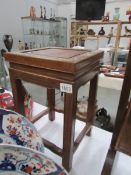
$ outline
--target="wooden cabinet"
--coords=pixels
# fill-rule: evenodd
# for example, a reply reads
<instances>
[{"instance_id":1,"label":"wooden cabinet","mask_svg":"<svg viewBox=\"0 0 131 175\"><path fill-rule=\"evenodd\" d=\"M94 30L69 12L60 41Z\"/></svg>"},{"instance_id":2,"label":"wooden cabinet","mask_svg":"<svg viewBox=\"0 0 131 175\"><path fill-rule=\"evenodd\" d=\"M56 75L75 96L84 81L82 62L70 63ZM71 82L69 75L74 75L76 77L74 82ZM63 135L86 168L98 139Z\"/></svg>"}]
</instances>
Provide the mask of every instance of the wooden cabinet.
<instances>
[{"instance_id":1,"label":"wooden cabinet","mask_svg":"<svg viewBox=\"0 0 131 175\"><path fill-rule=\"evenodd\" d=\"M71 27L70 42L70 46L72 47L78 45L84 46L85 40L96 40L96 48L97 50L100 46L100 40L106 38L107 38L107 43L105 44L109 44L109 43L111 39L115 40L113 42L114 47L113 50L114 50L113 55L113 64L116 64L117 62L117 54L120 43L120 39L122 38L126 38L130 39L131 37L131 35L128 35L128 33L126 29L125 28L127 25L127 28L130 28L130 23L126 21L116 21L104 22L94 21L90 22L86 21L72 20L71 23ZM105 33L104 35L100 35L98 34L101 28L102 27L103 27L105 31ZM91 32L91 28L92 30L93 28L92 35L89 34L89 29ZM113 33L111 33L111 28L113 28ZM94 30L94 35L93 33Z\"/></svg>"}]
</instances>

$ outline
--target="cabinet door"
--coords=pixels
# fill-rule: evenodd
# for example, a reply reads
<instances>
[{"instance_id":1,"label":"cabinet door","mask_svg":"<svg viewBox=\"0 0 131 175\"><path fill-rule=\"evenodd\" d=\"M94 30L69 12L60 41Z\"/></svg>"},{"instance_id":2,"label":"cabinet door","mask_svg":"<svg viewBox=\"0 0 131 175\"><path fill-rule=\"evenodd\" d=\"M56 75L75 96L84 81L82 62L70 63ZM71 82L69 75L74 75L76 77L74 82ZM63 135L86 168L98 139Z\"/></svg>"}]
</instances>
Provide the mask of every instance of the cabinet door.
<instances>
[{"instance_id":1,"label":"cabinet door","mask_svg":"<svg viewBox=\"0 0 131 175\"><path fill-rule=\"evenodd\" d=\"M58 23L57 21L57 28L56 37L57 43L58 45L56 46L63 47L67 47L67 19L66 18L58 17L55 19L59 21Z\"/></svg>"},{"instance_id":2,"label":"cabinet door","mask_svg":"<svg viewBox=\"0 0 131 175\"><path fill-rule=\"evenodd\" d=\"M27 43L27 46L31 49L35 47L34 45L35 41L34 34L35 36L35 27L34 29L35 24L35 20L34 20L31 18L22 18L22 23L23 31L24 43Z\"/></svg>"},{"instance_id":3,"label":"cabinet door","mask_svg":"<svg viewBox=\"0 0 131 175\"><path fill-rule=\"evenodd\" d=\"M52 47L56 46L61 47L66 47L67 45L67 19L65 18L57 17L56 20L44 20L40 18L22 17L22 24L23 28L24 42L28 44L29 49L45 47Z\"/></svg>"}]
</instances>

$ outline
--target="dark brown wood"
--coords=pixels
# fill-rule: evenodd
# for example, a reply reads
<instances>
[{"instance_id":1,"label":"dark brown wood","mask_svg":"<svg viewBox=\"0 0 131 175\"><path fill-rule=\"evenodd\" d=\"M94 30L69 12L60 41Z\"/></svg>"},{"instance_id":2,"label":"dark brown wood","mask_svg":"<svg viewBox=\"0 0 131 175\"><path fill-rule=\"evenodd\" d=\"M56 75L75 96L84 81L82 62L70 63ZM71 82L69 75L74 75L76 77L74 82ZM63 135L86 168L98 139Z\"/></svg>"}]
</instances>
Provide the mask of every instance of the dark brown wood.
<instances>
[{"instance_id":1,"label":"dark brown wood","mask_svg":"<svg viewBox=\"0 0 131 175\"><path fill-rule=\"evenodd\" d=\"M77 137L74 143L74 152L75 152L80 144L80 143L85 135L86 134L90 131L91 127L91 124L89 123L88 122L81 132Z\"/></svg>"},{"instance_id":2,"label":"dark brown wood","mask_svg":"<svg viewBox=\"0 0 131 175\"><path fill-rule=\"evenodd\" d=\"M43 142L45 146L45 147L49 148L52 152L62 157L62 153L63 155L62 150L62 149L56 146L56 145L49 141L43 138Z\"/></svg>"},{"instance_id":3,"label":"dark brown wood","mask_svg":"<svg viewBox=\"0 0 131 175\"><path fill-rule=\"evenodd\" d=\"M115 156L116 150L118 150L130 155L131 155L131 103L129 109L127 110L128 105L129 97L131 90L131 45L130 43L130 48L128 56L127 64L126 68L125 77L123 83L120 99L115 123L115 127L113 133L111 144L111 146L108 152L104 166L101 175L110 175L111 173L112 168ZM128 113L126 112L128 111ZM127 116L126 114L127 113Z\"/></svg>"},{"instance_id":4,"label":"dark brown wood","mask_svg":"<svg viewBox=\"0 0 131 175\"><path fill-rule=\"evenodd\" d=\"M73 88L73 93L71 94L66 93L65 95L64 102L65 103L64 108L64 124L63 141L63 158L62 162L63 166L68 170L66 171L70 171L71 167L72 167L73 151L74 143L75 127L76 112L77 98L77 93L75 88ZM68 117L69 116L71 117Z\"/></svg>"},{"instance_id":5,"label":"dark brown wood","mask_svg":"<svg viewBox=\"0 0 131 175\"><path fill-rule=\"evenodd\" d=\"M115 151L114 151L110 149L109 150L107 154L106 158L102 171L101 175L111 175L112 168L114 161L115 155Z\"/></svg>"},{"instance_id":6,"label":"dark brown wood","mask_svg":"<svg viewBox=\"0 0 131 175\"><path fill-rule=\"evenodd\" d=\"M49 113L49 109L48 108L44 110L37 114L38 115L33 116L31 120L29 120L33 123L37 122L37 121L47 114Z\"/></svg>"},{"instance_id":7,"label":"dark brown wood","mask_svg":"<svg viewBox=\"0 0 131 175\"><path fill-rule=\"evenodd\" d=\"M72 164L73 155L85 134L89 131L87 127L91 128L92 123L94 115L95 108L96 102L97 82L97 78L99 70L99 63L102 56L104 52L100 51L89 52L86 50L82 50L59 48L46 48L42 49L35 49L27 51L7 53L5 57L10 63L10 71L11 81L15 103L15 107L16 111L22 113L21 106L23 103L23 99L21 91L21 80L47 87L47 92L49 112L49 119L53 121L55 118L55 89L60 89L60 83L69 84L72 88L72 93L65 92L64 97L64 120L63 143L63 149L59 148L54 144L47 141L45 143L49 148L62 157L62 163L66 170L70 171ZM88 82L91 81L90 86L88 113L86 121L90 121L84 129L79 136L76 141L74 141L75 127L76 116L77 100L77 93L80 86ZM33 123L42 116L41 115L34 118ZM45 114L48 112L46 110Z\"/></svg>"},{"instance_id":8,"label":"dark brown wood","mask_svg":"<svg viewBox=\"0 0 131 175\"><path fill-rule=\"evenodd\" d=\"M87 116L89 115L87 113L84 113L84 114L81 113L81 114L77 112L76 112L76 117L79 120L84 122L87 122ZM58 103L57 106L55 107L55 111L60 113L64 113L64 110L63 107L59 106ZM95 111L96 111L98 106L97 105L95 106ZM95 112L95 113L97 113Z\"/></svg>"},{"instance_id":9,"label":"dark brown wood","mask_svg":"<svg viewBox=\"0 0 131 175\"><path fill-rule=\"evenodd\" d=\"M99 21L92 21L90 22L86 20L81 20L83 21L79 20L72 20L72 22L75 22L77 24L78 23L82 25L97 25L95 24L102 25L108 25L121 23L124 24L129 24L129 21L106 21L108 22L104 21L105 22Z\"/></svg>"},{"instance_id":10,"label":"dark brown wood","mask_svg":"<svg viewBox=\"0 0 131 175\"><path fill-rule=\"evenodd\" d=\"M23 94L23 87L22 83L20 79L15 79L12 75L10 70L10 78L12 87L12 91L14 100L14 110L19 113L23 115L25 115L24 110L24 95L26 94Z\"/></svg>"},{"instance_id":11,"label":"dark brown wood","mask_svg":"<svg viewBox=\"0 0 131 175\"><path fill-rule=\"evenodd\" d=\"M118 150L130 156L131 156L131 99L130 102L127 112L127 115L126 115L124 123L120 132L119 136L117 140L116 147L115 146L116 150Z\"/></svg>"},{"instance_id":12,"label":"dark brown wood","mask_svg":"<svg viewBox=\"0 0 131 175\"><path fill-rule=\"evenodd\" d=\"M125 115L126 109L128 105L129 96L131 91L131 45L130 43L130 48L128 56L127 65L126 71L125 73L125 77L123 83L120 99L117 112L115 123L113 134L111 145L111 148L114 149L115 149L115 147L117 140L118 137L122 126L125 119Z\"/></svg>"},{"instance_id":13,"label":"dark brown wood","mask_svg":"<svg viewBox=\"0 0 131 175\"><path fill-rule=\"evenodd\" d=\"M87 72L90 68L89 64L91 64L91 65L101 57L102 57L103 53L102 51L87 52L86 50L67 49L49 48L44 48L46 49L33 50L29 51L19 52L6 53L6 60L16 63L20 65L26 65L33 68L33 67L38 68L44 68L47 70L53 71L53 72L57 71L69 74L73 74L73 78L74 80L74 75L77 79L80 73L81 75L81 70L84 74L85 70ZM91 61L92 59L93 61L93 62ZM20 57L21 59L18 58ZM77 71L77 75L76 73Z\"/></svg>"},{"instance_id":14,"label":"dark brown wood","mask_svg":"<svg viewBox=\"0 0 131 175\"><path fill-rule=\"evenodd\" d=\"M49 119L50 121L54 121L55 119L55 89L47 89L47 97L48 101L49 113Z\"/></svg>"},{"instance_id":15,"label":"dark brown wood","mask_svg":"<svg viewBox=\"0 0 131 175\"><path fill-rule=\"evenodd\" d=\"M92 126L94 118L96 111L96 98L97 92L98 78L98 74L96 74L93 79L91 79L90 83L89 94L88 103L87 114L86 121L87 123L91 123ZM88 136L92 135L91 134L91 127L86 134Z\"/></svg>"},{"instance_id":16,"label":"dark brown wood","mask_svg":"<svg viewBox=\"0 0 131 175\"><path fill-rule=\"evenodd\" d=\"M88 101L87 116L87 122L89 122L93 123L94 116L93 118L94 115L95 117L96 107L96 98L97 92L98 78L98 74L96 74L93 79L92 78L90 82L89 95Z\"/></svg>"}]
</instances>

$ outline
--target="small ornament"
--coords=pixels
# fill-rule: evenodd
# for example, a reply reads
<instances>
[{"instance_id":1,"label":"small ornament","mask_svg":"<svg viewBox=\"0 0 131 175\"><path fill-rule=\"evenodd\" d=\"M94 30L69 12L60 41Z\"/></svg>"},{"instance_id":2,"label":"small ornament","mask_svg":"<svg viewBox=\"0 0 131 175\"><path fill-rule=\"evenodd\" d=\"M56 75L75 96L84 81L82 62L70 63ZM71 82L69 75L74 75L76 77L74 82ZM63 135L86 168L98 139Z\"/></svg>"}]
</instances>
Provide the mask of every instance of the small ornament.
<instances>
[{"instance_id":1,"label":"small ornament","mask_svg":"<svg viewBox=\"0 0 131 175\"><path fill-rule=\"evenodd\" d=\"M30 8L30 17L35 18L36 18L36 13L35 8L36 7L32 6Z\"/></svg>"},{"instance_id":2,"label":"small ornament","mask_svg":"<svg viewBox=\"0 0 131 175\"><path fill-rule=\"evenodd\" d=\"M130 14L128 19L130 24L131 22L131 15Z\"/></svg>"},{"instance_id":3,"label":"small ornament","mask_svg":"<svg viewBox=\"0 0 131 175\"><path fill-rule=\"evenodd\" d=\"M53 20L55 20L55 12L54 10Z\"/></svg>"},{"instance_id":4,"label":"small ornament","mask_svg":"<svg viewBox=\"0 0 131 175\"><path fill-rule=\"evenodd\" d=\"M109 20L109 12L107 12L106 16L103 16L102 19L103 22L108 22Z\"/></svg>"},{"instance_id":5,"label":"small ornament","mask_svg":"<svg viewBox=\"0 0 131 175\"><path fill-rule=\"evenodd\" d=\"M113 31L114 27L111 27L109 34L108 33L109 39L108 40L108 44L110 44L111 38L112 36L113 38Z\"/></svg>"},{"instance_id":6,"label":"small ornament","mask_svg":"<svg viewBox=\"0 0 131 175\"><path fill-rule=\"evenodd\" d=\"M8 52L10 52L12 48L13 44L13 39L12 35L9 35L7 34L3 36L3 41L5 45L6 49L7 47Z\"/></svg>"},{"instance_id":7,"label":"small ornament","mask_svg":"<svg viewBox=\"0 0 131 175\"><path fill-rule=\"evenodd\" d=\"M38 36L40 33L38 28L36 32Z\"/></svg>"},{"instance_id":8,"label":"small ornament","mask_svg":"<svg viewBox=\"0 0 131 175\"><path fill-rule=\"evenodd\" d=\"M84 31L82 27L80 30L80 35L84 35Z\"/></svg>"},{"instance_id":9,"label":"small ornament","mask_svg":"<svg viewBox=\"0 0 131 175\"><path fill-rule=\"evenodd\" d=\"M131 24L131 4L126 12L126 15L129 15L129 18L128 19Z\"/></svg>"},{"instance_id":10,"label":"small ornament","mask_svg":"<svg viewBox=\"0 0 131 175\"><path fill-rule=\"evenodd\" d=\"M89 35L90 35L94 36L95 34L94 30L93 29L89 29L87 33Z\"/></svg>"},{"instance_id":11,"label":"small ornament","mask_svg":"<svg viewBox=\"0 0 131 175\"><path fill-rule=\"evenodd\" d=\"M24 44L20 41L22 40L19 40L18 47L19 50L24 50Z\"/></svg>"},{"instance_id":12,"label":"small ornament","mask_svg":"<svg viewBox=\"0 0 131 175\"><path fill-rule=\"evenodd\" d=\"M99 35L104 35L105 33L104 28L102 26L98 34Z\"/></svg>"},{"instance_id":13,"label":"small ornament","mask_svg":"<svg viewBox=\"0 0 131 175\"><path fill-rule=\"evenodd\" d=\"M131 36L131 29L128 29L126 25L125 28L125 35L127 36Z\"/></svg>"},{"instance_id":14,"label":"small ornament","mask_svg":"<svg viewBox=\"0 0 131 175\"><path fill-rule=\"evenodd\" d=\"M41 5L40 7L41 11L41 15L40 18L43 18L43 9Z\"/></svg>"},{"instance_id":15,"label":"small ornament","mask_svg":"<svg viewBox=\"0 0 131 175\"><path fill-rule=\"evenodd\" d=\"M50 10L50 20L54 19L53 18L52 11L52 7Z\"/></svg>"},{"instance_id":16,"label":"small ornament","mask_svg":"<svg viewBox=\"0 0 131 175\"><path fill-rule=\"evenodd\" d=\"M46 19L46 7L44 7L44 19Z\"/></svg>"},{"instance_id":17,"label":"small ornament","mask_svg":"<svg viewBox=\"0 0 131 175\"><path fill-rule=\"evenodd\" d=\"M27 43L25 43L25 50L28 50L29 48Z\"/></svg>"},{"instance_id":18,"label":"small ornament","mask_svg":"<svg viewBox=\"0 0 131 175\"><path fill-rule=\"evenodd\" d=\"M113 37L111 36L113 36L113 31L114 27L111 27L110 31L108 35L109 36Z\"/></svg>"},{"instance_id":19,"label":"small ornament","mask_svg":"<svg viewBox=\"0 0 131 175\"><path fill-rule=\"evenodd\" d=\"M14 107L14 103L12 95L9 93L4 91L4 89L1 89L0 96L0 108L9 109L13 109Z\"/></svg>"}]
</instances>

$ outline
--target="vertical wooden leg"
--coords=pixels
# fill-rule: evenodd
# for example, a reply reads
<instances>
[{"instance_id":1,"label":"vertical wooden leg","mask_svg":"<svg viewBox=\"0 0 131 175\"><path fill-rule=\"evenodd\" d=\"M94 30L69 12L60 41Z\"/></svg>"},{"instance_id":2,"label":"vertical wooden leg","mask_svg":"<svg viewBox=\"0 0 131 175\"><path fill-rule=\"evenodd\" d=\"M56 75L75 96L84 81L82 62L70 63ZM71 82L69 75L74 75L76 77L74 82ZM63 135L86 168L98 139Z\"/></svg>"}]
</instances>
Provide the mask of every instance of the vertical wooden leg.
<instances>
[{"instance_id":1,"label":"vertical wooden leg","mask_svg":"<svg viewBox=\"0 0 131 175\"><path fill-rule=\"evenodd\" d=\"M55 109L54 111L55 105L55 89L47 89L47 97L48 101L49 113L49 119L50 121L54 121L55 119Z\"/></svg>"},{"instance_id":2,"label":"vertical wooden leg","mask_svg":"<svg viewBox=\"0 0 131 175\"><path fill-rule=\"evenodd\" d=\"M63 156L62 163L66 170L69 171L70 171L71 167L72 167L73 151L74 143L75 127L76 112L77 100L77 93L75 92L71 93L73 94L69 94L65 93L64 104L64 125L63 142Z\"/></svg>"},{"instance_id":3,"label":"vertical wooden leg","mask_svg":"<svg viewBox=\"0 0 131 175\"><path fill-rule=\"evenodd\" d=\"M23 115L25 114L24 111L24 101L23 88L21 80L17 79L16 80L10 72L10 77L12 88L13 97L14 101L14 110L19 113Z\"/></svg>"},{"instance_id":4,"label":"vertical wooden leg","mask_svg":"<svg viewBox=\"0 0 131 175\"><path fill-rule=\"evenodd\" d=\"M94 119L95 113L96 100L97 90L98 78L98 74L96 75L95 76L90 82L89 94L88 103L87 118L87 122L90 122L92 124ZM86 134L89 135L90 135L91 131Z\"/></svg>"},{"instance_id":5,"label":"vertical wooden leg","mask_svg":"<svg viewBox=\"0 0 131 175\"><path fill-rule=\"evenodd\" d=\"M91 130L93 128L89 128L91 129L86 133L87 136L90 136L91 134Z\"/></svg>"}]
</instances>

